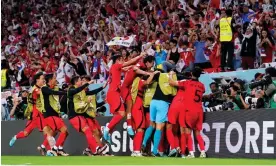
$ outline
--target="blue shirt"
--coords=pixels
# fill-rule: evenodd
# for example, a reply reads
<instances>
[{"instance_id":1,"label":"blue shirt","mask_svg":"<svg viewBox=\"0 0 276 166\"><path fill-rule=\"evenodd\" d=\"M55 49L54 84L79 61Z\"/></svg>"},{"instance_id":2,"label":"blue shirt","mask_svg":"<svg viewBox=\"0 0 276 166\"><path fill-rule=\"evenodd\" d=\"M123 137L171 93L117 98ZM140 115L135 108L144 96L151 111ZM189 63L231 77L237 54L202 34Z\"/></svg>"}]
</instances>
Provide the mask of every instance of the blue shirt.
<instances>
[{"instance_id":1,"label":"blue shirt","mask_svg":"<svg viewBox=\"0 0 276 166\"><path fill-rule=\"evenodd\" d=\"M196 41L194 44L195 50L196 48L195 55L195 63L204 63L209 61L205 58L204 54L205 42Z\"/></svg>"},{"instance_id":2,"label":"blue shirt","mask_svg":"<svg viewBox=\"0 0 276 166\"><path fill-rule=\"evenodd\" d=\"M254 18L255 17L251 17L251 19L250 19L247 17L255 12L249 12L247 13L242 15L242 17L243 23L250 22L252 18L253 20Z\"/></svg>"},{"instance_id":3,"label":"blue shirt","mask_svg":"<svg viewBox=\"0 0 276 166\"><path fill-rule=\"evenodd\" d=\"M164 50L161 50L158 54L156 51L154 57L155 55L155 61L156 65L162 64L165 60L166 62L167 54Z\"/></svg>"}]
</instances>

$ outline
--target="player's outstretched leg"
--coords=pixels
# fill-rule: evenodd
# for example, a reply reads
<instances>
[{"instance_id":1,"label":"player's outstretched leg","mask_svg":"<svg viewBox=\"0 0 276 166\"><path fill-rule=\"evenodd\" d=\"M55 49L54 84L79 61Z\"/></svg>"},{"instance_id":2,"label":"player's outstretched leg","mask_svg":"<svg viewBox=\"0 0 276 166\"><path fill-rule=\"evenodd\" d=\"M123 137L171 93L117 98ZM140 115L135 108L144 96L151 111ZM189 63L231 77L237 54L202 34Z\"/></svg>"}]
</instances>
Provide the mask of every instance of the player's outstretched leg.
<instances>
[{"instance_id":1,"label":"player's outstretched leg","mask_svg":"<svg viewBox=\"0 0 276 166\"><path fill-rule=\"evenodd\" d=\"M13 137L12 138L9 143L10 144L8 145L12 147L16 141L17 139L21 139L26 137L32 132L35 127L36 129L36 125L33 120L28 120L26 126L24 130L19 132L18 134Z\"/></svg>"},{"instance_id":2,"label":"player's outstretched leg","mask_svg":"<svg viewBox=\"0 0 276 166\"><path fill-rule=\"evenodd\" d=\"M200 131L198 130L195 131L196 135L196 138L200 148L201 153L200 154L200 158L206 158L207 156L206 155L204 143L202 136L200 135Z\"/></svg>"},{"instance_id":3,"label":"player's outstretched leg","mask_svg":"<svg viewBox=\"0 0 276 166\"><path fill-rule=\"evenodd\" d=\"M110 144L111 144L110 132L112 132L112 131L117 124L123 119L125 115L125 111L118 111L113 117L109 124L104 128L103 135L104 139Z\"/></svg>"}]
</instances>

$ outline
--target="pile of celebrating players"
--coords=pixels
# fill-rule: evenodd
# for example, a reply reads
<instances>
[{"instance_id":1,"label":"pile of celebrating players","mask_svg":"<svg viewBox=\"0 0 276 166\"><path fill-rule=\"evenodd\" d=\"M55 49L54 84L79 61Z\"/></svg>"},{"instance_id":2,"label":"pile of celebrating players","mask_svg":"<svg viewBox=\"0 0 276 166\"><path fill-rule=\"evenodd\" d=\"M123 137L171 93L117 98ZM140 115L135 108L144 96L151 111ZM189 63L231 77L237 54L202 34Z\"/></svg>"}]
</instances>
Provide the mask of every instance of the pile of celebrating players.
<instances>
[{"instance_id":1,"label":"pile of celebrating players","mask_svg":"<svg viewBox=\"0 0 276 166\"><path fill-rule=\"evenodd\" d=\"M201 151L200 157L206 157L203 139L199 133L202 129L203 117L202 100L205 89L204 85L198 80L202 72L200 68L194 68L190 73L189 79L184 79L184 76L172 70L168 73L164 73L162 69L153 69L155 60L154 56L148 56L143 51L140 55L128 61L124 61L122 56L119 54L112 57L112 64L108 81L102 87L89 91L88 86L94 82L89 76L75 76L71 78L71 84L67 91L60 91L57 87L56 74L50 74L38 73L34 76L31 90L28 96L28 106L25 115L28 119L25 129L16 134L10 141L10 146L13 146L17 139L21 139L27 137L35 127L44 133L43 143L37 148L42 155L53 156L68 156L69 154L64 151L63 146L68 135L68 131L66 126L60 115L60 109L59 96L63 95L67 96L68 117L71 125L79 132L83 134L86 138L88 146L83 152L87 156L98 155L109 155L108 146L111 142L110 135L117 124L126 116L128 133L133 139L133 151L131 155L136 157L145 156L164 156L164 151L163 139L166 138L170 146L170 151L167 155L171 157L180 156L183 158L194 158L193 140L191 134L193 130ZM106 100L110 107L110 111L113 115L112 119L104 128L102 132L99 124L96 119L96 112L97 104L95 95L103 90L109 84ZM153 135L153 148L151 152L149 145ZM120 79L123 72L125 76L122 84ZM185 153L188 148L189 154ZM59 131L59 137L56 136Z\"/></svg>"}]
</instances>

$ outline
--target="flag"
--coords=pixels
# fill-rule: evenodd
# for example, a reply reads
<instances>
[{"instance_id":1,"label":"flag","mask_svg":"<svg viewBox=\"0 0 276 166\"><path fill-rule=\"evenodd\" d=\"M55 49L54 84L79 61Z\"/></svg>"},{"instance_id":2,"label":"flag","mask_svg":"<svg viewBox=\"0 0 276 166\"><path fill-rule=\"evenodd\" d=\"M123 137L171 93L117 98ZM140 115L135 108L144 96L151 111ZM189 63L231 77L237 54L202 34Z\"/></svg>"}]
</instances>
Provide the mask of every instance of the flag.
<instances>
[{"instance_id":1,"label":"flag","mask_svg":"<svg viewBox=\"0 0 276 166\"><path fill-rule=\"evenodd\" d=\"M130 47L131 44L134 40L136 36L137 35L130 35L132 36L122 37L115 37L105 45L110 46L117 45L121 46Z\"/></svg>"}]
</instances>

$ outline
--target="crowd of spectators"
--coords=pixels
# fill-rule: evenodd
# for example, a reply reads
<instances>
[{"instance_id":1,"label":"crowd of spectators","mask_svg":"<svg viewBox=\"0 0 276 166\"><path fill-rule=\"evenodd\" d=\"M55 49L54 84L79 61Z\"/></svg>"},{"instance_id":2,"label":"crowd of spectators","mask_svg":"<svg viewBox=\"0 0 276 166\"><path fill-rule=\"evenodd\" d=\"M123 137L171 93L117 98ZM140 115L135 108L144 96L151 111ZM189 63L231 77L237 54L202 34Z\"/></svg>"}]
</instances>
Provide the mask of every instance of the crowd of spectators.
<instances>
[{"instance_id":1,"label":"crowd of spectators","mask_svg":"<svg viewBox=\"0 0 276 166\"><path fill-rule=\"evenodd\" d=\"M110 66L112 62L111 57L119 53L127 60L133 58L143 51L150 55L155 56L156 66L166 71L176 68L179 72L191 70L195 66L201 67L207 72L229 71L258 68L264 63L270 63L275 62L276 56L275 50L276 34L276 0L140 0L18 0L2 0L1 5L1 45L2 49L1 56L1 74L2 90L19 88L25 86L30 86L31 77L40 70L49 73L56 72L60 87L68 82L73 75L90 75L100 83L107 79ZM220 37L220 19L226 17L232 17L231 26L233 47L222 44ZM126 37L131 35L136 35L130 47L114 46L105 45L115 37Z\"/></svg>"}]
</instances>

